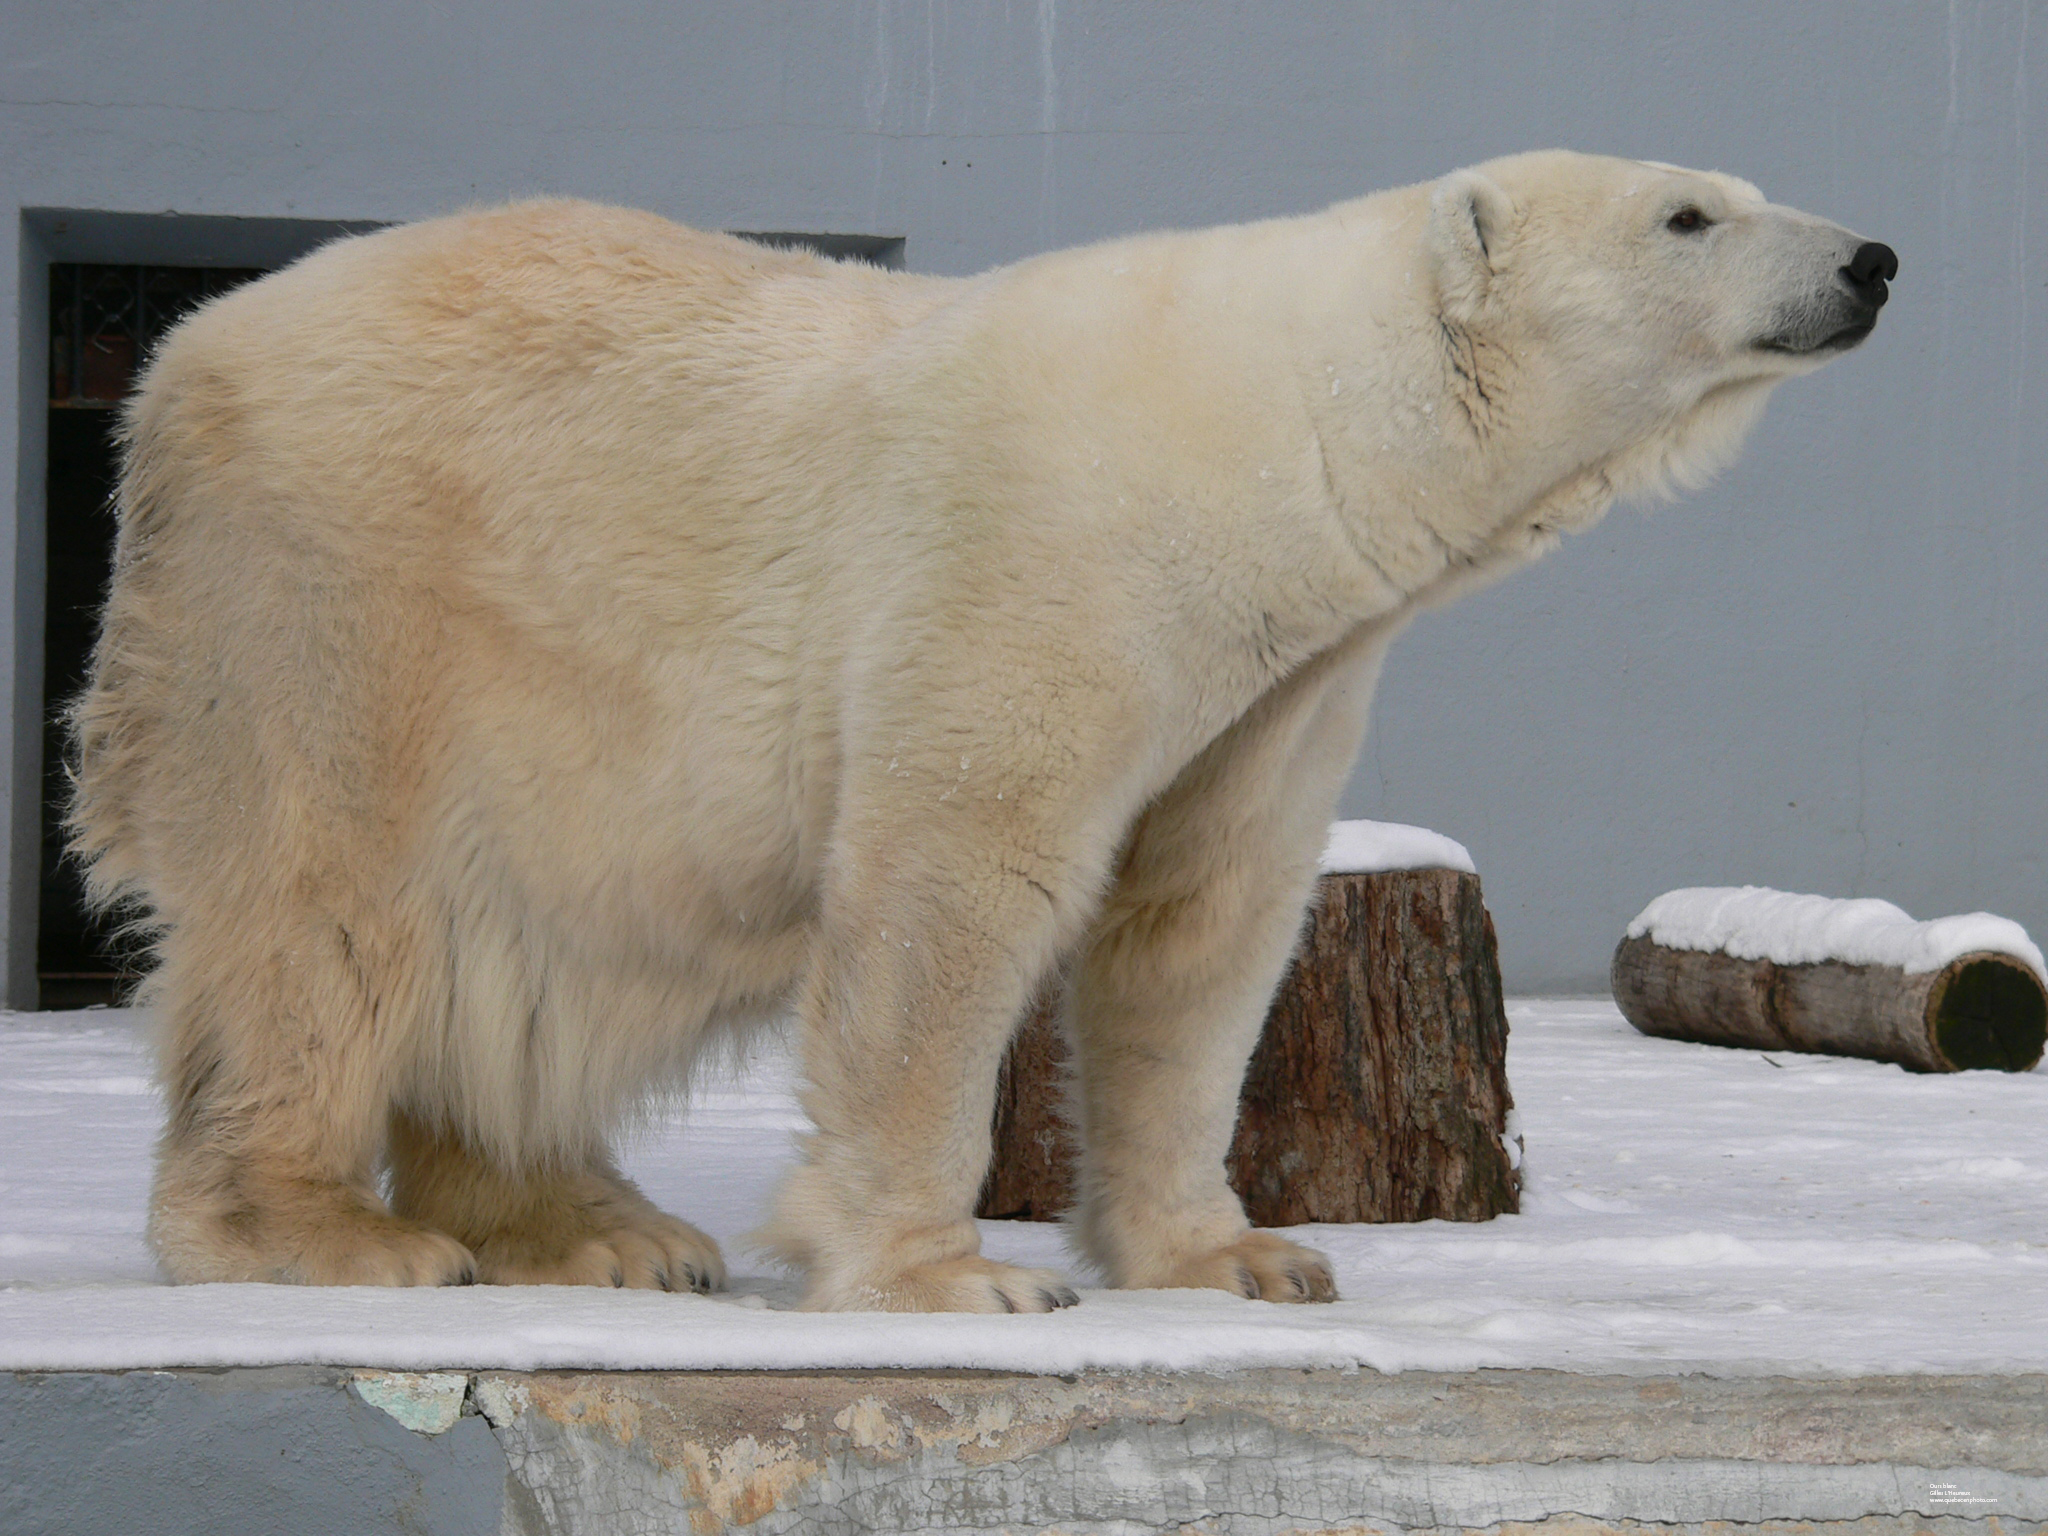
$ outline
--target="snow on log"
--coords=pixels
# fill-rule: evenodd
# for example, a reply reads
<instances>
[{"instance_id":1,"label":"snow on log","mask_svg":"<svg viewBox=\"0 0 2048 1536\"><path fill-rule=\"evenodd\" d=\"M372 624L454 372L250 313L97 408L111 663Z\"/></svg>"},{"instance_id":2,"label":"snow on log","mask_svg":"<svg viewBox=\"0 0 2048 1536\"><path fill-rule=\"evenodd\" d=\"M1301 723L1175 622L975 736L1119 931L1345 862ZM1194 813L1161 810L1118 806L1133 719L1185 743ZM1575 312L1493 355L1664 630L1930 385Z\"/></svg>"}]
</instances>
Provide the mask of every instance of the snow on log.
<instances>
[{"instance_id":1,"label":"snow on log","mask_svg":"<svg viewBox=\"0 0 2048 1536\"><path fill-rule=\"evenodd\" d=\"M1507 1138L1506 1024L1493 928L1466 850L1434 833L1384 824L1338 823L1316 901L1294 962L1281 984L1247 1073L1227 1172L1255 1225L1486 1219L1518 1210L1520 1149ZM1052 1220L1071 1203L1073 1142L1056 1109L1066 1054L1056 992L1039 1001L1013 1042L998 1091L992 1164L978 1213L986 1217Z\"/></svg>"},{"instance_id":2,"label":"snow on log","mask_svg":"<svg viewBox=\"0 0 2048 1536\"><path fill-rule=\"evenodd\" d=\"M1333 823L1319 865L1321 873L1371 873L1431 869L1444 869L1477 874L1470 853L1461 843L1432 830L1403 824L1364 820L1347 820Z\"/></svg>"},{"instance_id":3,"label":"snow on log","mask_svg":"<svg viewBox=\"0 0 2048 1536\"><path fill-rule=\"evenodd\" d=\"M2030 1071L2048 1043L2048 972L2040 951L2017 924L1982 912L1919 923L1891 903L1871 900L1843 901L1746 887L1683 889L1657 898L1631 924L1614 957L1611 976L1616 1002L1629 1022L1645 1034L1719 1045L1860 1056L1930 1072L1978 1069Z\"/></svg>"}]
</instances>

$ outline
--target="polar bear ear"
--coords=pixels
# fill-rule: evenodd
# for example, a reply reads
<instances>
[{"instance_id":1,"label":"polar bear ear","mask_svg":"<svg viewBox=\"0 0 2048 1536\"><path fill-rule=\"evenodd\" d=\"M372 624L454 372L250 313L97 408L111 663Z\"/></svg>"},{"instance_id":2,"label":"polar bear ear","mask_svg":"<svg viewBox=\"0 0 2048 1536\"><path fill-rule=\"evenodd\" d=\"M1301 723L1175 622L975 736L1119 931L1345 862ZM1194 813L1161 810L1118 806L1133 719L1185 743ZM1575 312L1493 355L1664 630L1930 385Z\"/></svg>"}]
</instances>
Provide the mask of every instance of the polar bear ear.
<instances>
[{"instance_id":1,"label":"polar bear ear","mask_svg":"<svg viewBox=\"0 0 2048 1536\"><path fill-rule=\"evenodd\" d=\"M1512 226L1516 212L1514 202L1498 184L1474 169L1455 172L1438 183L1432 195L1428 223L1428 244L1435 263L1442 308L1446 318L1459 323L1470 321L1486 300L1502 244Z\"/></svg>"}]
</instances>

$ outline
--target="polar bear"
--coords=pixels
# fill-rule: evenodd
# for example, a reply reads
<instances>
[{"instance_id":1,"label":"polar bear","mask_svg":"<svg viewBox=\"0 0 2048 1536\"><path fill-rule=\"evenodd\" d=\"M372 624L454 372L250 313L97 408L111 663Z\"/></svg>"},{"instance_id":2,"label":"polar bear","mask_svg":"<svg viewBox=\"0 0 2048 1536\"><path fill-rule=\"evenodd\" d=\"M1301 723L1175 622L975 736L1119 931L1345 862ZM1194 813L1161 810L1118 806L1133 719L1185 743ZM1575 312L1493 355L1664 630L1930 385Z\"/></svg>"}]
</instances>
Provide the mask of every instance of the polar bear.
<instances>
[{"instance_id":1,"label":"polar bear","mask_svg":"<svg viewBox=\"0 0 2048 1536\"><path fill-rule=\"evenodd\" d=\"M1075 1300L1060 1276L982 1259L974 1220L1000 1054L1040 978L1065 965L1083 1167L1074 1236L1112 1285L1211 1287L1284 1302L1336 1294L1318 1254L1249 1226L1223 1172L1242 1072L1297 934L1384 649L1411 614L1535 556L1624 497L1695 484L1730 457L1773 386L1859 343L1885 300L1893 253L1718 174L1548 151L1506 159L1299 218L1111 241L952 281L832 264L614 209L553 200L469 213L340 242L204 309L167 340L128 411L116 572L77 732L76 840L99 900L128 903L152 934L167 1097L149 1235L172 1280L334 1283L564 1282L707 1289L723 1278L714 1242L651 1205L614 1165L607 1140L648 1095L681 1083L704 1044L792 1006L802 1025L809 1132L768 1231L815 1307L1037 1312Z\"/></svg>"}]
</instances>

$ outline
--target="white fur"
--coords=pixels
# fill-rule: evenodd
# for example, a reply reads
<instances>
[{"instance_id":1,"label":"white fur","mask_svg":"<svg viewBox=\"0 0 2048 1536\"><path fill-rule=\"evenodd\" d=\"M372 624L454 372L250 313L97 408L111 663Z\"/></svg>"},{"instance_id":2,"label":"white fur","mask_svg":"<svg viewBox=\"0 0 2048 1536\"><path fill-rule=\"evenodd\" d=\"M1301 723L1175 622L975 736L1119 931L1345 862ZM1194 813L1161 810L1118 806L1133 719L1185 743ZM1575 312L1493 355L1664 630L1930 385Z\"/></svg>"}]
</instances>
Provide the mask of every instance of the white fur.
<instances>
[{"instance_id":1,"label":"white fur","mask_svg":"<svg viewBox=\"0 0 2048 1536\"><path fill-rule=\"evenodd\" d=\"M710 1240L648 1206L607 1161L607 1137L651 1090L680 1081L708 1037L794 1000L804 1024L814 1132L779 1204L774 1236L823 1307L1034 1308L1066 1300L1056 1278L981 1261L970 1208L986 1162L994 1076L1010 1028L1043 976L1065 965L1085 1162L1078 1234L1115 1283L1213 1285L1287 1299L1334 1294L1313 1253L1248 1230L1222 1171L1242 1069L1295 938L1385 645L1410 614L1529 558L1624 495L1695 484L1732 455L1773 383L1818 361L1755 350L1760 326L1829 286L1854 239L1717 176L1543 153L1273 223L1117 240L954 282L883 274L688 231L646 215L560 202L478 212L339 243L199 313L168 342L131 409L118 566L91 690L80 703L77 837L103 898L130 898L156 927L171 1122L161 1152L151 1234L173 1278L410 1282L461 1277L716 1284ZM1688 241L1665 228L1674 201L1710 206L1716 230Z\"/></svg>"}]
</instances>

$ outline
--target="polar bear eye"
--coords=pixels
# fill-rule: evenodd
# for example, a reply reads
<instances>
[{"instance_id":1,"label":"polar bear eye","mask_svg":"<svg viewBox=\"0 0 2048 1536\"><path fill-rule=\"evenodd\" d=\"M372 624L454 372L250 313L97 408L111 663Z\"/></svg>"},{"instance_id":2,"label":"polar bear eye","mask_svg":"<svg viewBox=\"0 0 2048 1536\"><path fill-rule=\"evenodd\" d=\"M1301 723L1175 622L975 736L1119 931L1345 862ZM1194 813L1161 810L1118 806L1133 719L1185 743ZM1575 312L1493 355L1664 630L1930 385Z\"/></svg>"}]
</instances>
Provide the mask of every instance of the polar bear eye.
<instances>
[{"instance_id":1,"label":"polar bear eye","mask_svg":"<svg viewBox=\"0 0 2048 1536\"><path fill-rule=\"evenodd\" d=\"M1709 227L1712 221L1706 218L1699 208L1689 205L1676 212L1667 222L1667 227L1675 232L1684 233L1695 233Z\"/></svg>"}]
</instances>

